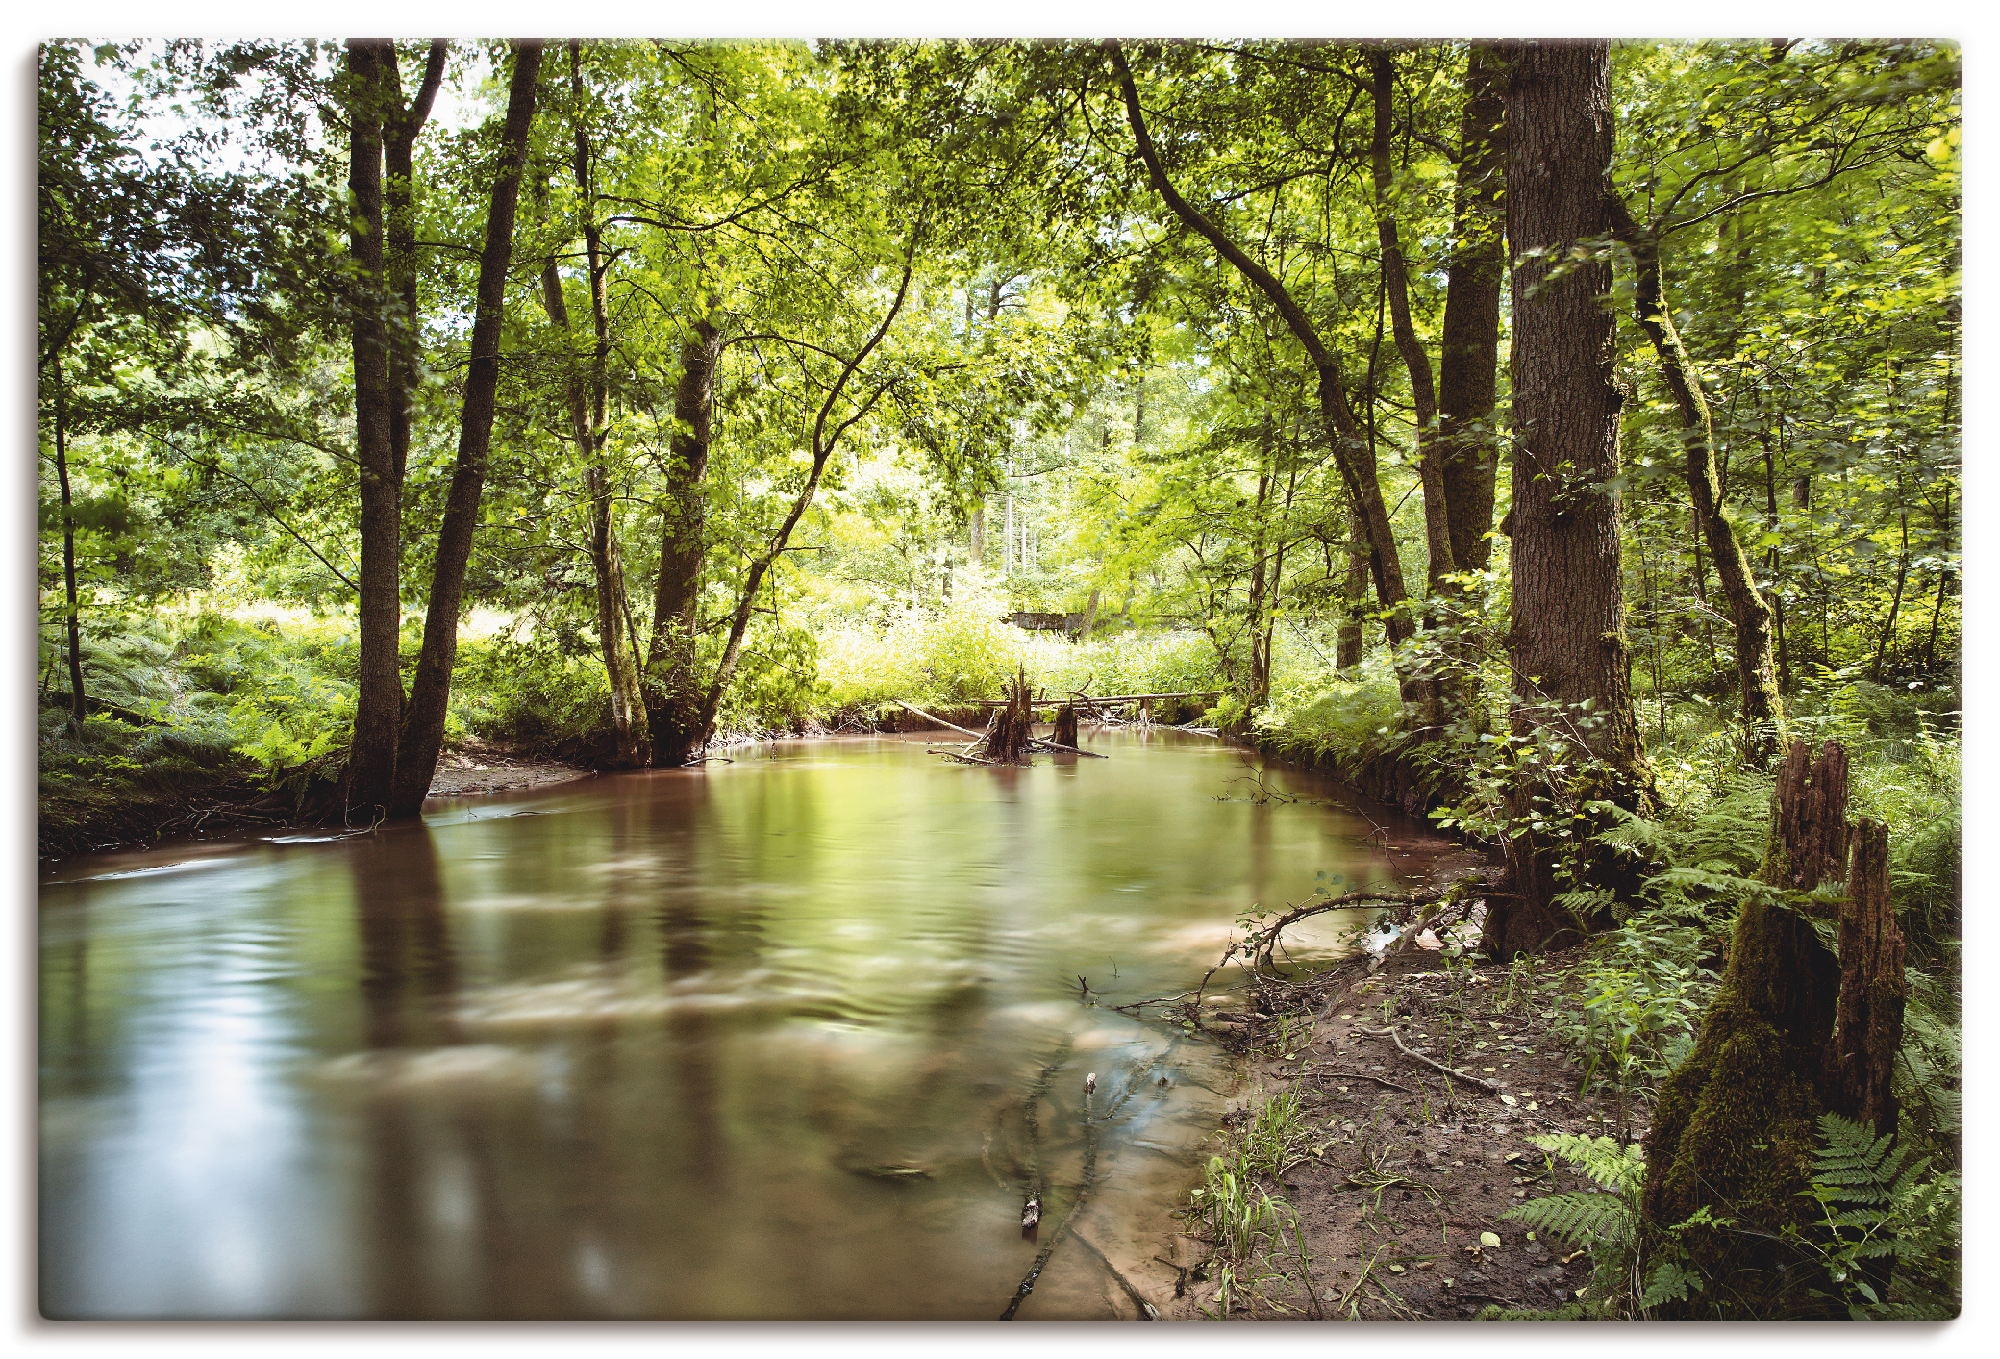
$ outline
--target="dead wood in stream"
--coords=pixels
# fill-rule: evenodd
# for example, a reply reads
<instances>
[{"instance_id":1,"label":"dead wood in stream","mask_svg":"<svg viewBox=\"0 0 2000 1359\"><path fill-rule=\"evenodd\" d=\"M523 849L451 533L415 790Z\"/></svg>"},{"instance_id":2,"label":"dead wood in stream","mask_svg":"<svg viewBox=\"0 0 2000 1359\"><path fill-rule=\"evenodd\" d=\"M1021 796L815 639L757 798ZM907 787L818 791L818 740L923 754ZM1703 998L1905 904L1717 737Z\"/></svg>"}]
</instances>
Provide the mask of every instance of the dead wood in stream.
<instances>
[{"instance_id":1,"label":"dead wood in stream","mask_svg":"<svg viewBox=\"0 0 2000 1359\"><path fill-rule=\"evenodd\" d=\"M1060 1246L1073 1237L1094 1256L1133 1302L1142 1320L1158 1320L1159 1310L1095 1244L1081 1235L1078 1226L1107 1172L1100 1169L1100 1129L1113 1123L1141 1090L1151 1090L1153 1079L1181 1044L1178 1033L1144 1065L1134 1065L1124 1090L1099 1112L1092 1107L1096 1088L1095 1072L1085 1078L1082 1117L1083 1145L1079 1179L1067 1208L1023 1275L999 1320L1013 1320L1032 1293ZM1023 1235L1036 1236L1036 1225L1028 1221L1027 1207L1038 1222L1049 1198L1046 1170L1042 1163L1040 1106L1057 1075L1068 1066L1070 1051L1067 1041L1057 1055L1041 1067L1022 1104L1022 1117L1028 1140L1022 1156L1025 1185Z\"/></svg>"}]
</instances>

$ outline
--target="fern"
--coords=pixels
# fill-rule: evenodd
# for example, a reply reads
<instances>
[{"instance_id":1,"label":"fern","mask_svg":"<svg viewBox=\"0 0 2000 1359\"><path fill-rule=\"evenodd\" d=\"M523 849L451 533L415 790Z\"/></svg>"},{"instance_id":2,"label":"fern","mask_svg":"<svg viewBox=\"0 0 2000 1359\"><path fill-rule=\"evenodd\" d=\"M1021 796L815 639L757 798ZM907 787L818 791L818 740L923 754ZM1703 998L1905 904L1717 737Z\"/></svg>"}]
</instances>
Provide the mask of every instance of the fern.
<instances>
[{"instance_id":1,"label":"fern","mask_svg":"<svg viewBox=\"0 0 2000 1359\"><path fill-rule=\"evenodd\" d=\"M1636 1193L1643 1177L1644 1165L1642 1149L1637 1145L1622 1146L1609 1136L1589 1137L1573 1134L1552 1134L1530 1138L1530 1143L1580 1169L1594 1182L1615 1194L1629 1196Z\"/></svg>"},{"instance_id":2,"label":"fern","mask_svg":"<svg viewBox=\"0 0 2000 1359\"><path fill-rule=\"evenodd\" d=\"M1626 1200L1615 1194L1592 1191L1574 1191L1529 1201L1507 1211L1503 1217L1523 1223L1536 1232L1555 1237L1572 1245L1628 1242L1633 1229L1632 1213Z\"/></svg>"},{"instance_id":3,"label":"fern","mask_svg":"<svg viewBox=\"0 0 2000 1359\"><path fill-rule=\"evenodd\" d=\"M1955 1173L1931 1174L1932 1157L1912 1154L1893 1134L1877 1135L1872 1127L1829 1113L1819 1119L1820 1141L1815 1151L1813 1181L1806 1194L1821 1206L1820 1239L1803 1242L1820 1256L1827 1275L1856 1319L1909 1319L1957 1315L1961 1188ZM1901 1298L1892 1304L1877 1286L1893 1272Z\"/></svg>"}]
</instances>

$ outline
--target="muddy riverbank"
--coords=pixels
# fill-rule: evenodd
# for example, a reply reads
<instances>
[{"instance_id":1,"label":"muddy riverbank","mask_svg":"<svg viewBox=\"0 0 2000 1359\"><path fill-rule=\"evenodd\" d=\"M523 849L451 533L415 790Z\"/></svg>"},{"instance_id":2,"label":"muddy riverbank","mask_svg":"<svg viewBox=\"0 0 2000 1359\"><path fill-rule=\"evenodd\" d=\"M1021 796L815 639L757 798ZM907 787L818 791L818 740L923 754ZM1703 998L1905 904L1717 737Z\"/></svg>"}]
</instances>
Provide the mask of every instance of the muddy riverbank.
<instances>
[{"instance_id":1,"label":"muddy riverbank","mask_svg":"<svg viewBox=\"0 0 2000 1359\"><path fill-rule=\"evenodd\" d=\"M1547 1156L1528 1139L1558 1132L1640 1141L1651 1111L1642 1097L1583 1091L1584 1075L1552 1024L1573 1002L1581 948L1508 968L1451 956L1449 935L1439 948L1394 955L1372 973L1365 958L1342 963L1294 990L1286 1008L1224 1017L1238 1055L1240 1082L1211 1146L1232 1173L1262 1164L1250 1200L1268 1193L1297 1228L1234 1252L1216 1230L1218 1213L1197 1195L1179 1231L1152 1262L1142 1284L1169 1318L1416 1320L1476 1319L1489 1309L1548 1310L1574 1300L1589 1286L1589 1258L1504 1216L1527 1199L1588 1187L1578 1172Z\"/></svg>"}]
</instances>

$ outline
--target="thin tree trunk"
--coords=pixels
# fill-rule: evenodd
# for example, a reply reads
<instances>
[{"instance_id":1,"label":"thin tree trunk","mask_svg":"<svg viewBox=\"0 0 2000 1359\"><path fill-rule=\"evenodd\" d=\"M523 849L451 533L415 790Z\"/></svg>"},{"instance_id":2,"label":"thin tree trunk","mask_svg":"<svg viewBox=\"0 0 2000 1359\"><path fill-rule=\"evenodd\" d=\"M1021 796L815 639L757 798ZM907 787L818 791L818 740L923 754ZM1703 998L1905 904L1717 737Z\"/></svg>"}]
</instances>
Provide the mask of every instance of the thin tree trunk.
<instances>
[{"instance_id":1,"label":"thin tree trunk","mask_svg":"<svg viewBox=\"0 0 2000 1359\"><path fill-rule=\"evenodd\" d=\"M1408 593L1375 462L1348 401L1337 358L1298 302L1271 272L1251 258L1213 222L1178 192L1168 177L1145 124L1135 82L1117 41L1108 41L1104 46L1116 72L1139 154L1157 194L1186 226L1204 239L1270 301L1307 354L1315 373L1319 408L1328 448L1365 528L1371 570L1391 647L1398 647L1415 633L1406 605Z\"/></svg>"},{"instance_id":2,"label":"thin tree trunk","mask_svg":"<svg viewBox=\"0 0 2000 1359\"><path fill-rule=\"evenodd\" d=\"M348 766L347 815L376 820L390 812L398 762L398 731L404 710L399 661L400 603L400 477L392 437L391 335L386 319L382 116L389 97L393 49L388 43L351 41L347 44L348 108L350 123L350 252L356 268L350 304L360 505L359 656L356 716Z\"/></svg>"},{"instance_id":3,"label":"thin tree trunk","mask_svg":"<svg viewBox=\"0 0 2000 1359\"><path fill-rule=\"evenodd\" d=\"M650 741L633 652L628 648L626 622L629 617L608 471L602 460L603 429L592 422L593 399L585 391L586 379L571 366L564 379L565 403L581 461L590 516L589 553L592 562L600 649L610 691L615 748L611 768L639 768L650 761ZM552 259L545 264L542 278L544 305L556 329L564 338L567 357L570 322L556 265ZM594 365L592 382L603 368Z\"/></svg>"},{"instance_id":4,"label":"thin tree trunk","mask_svg":"<svg viewBox=\"0 0 2000 1359\"><path fill-rule=\"evenodd\" d=\"M1443 481L1454 564L1462 572L1484 572L1489 561L1499 442L1493 421L1496 398L1501 291L1505 267L1503 190L1506 168L1505 102L1506 60L1500 47L1474 42L1468 49L1459 163L1454 205L1456 243L1450 263L1443 316L1438 399L1439 443L1443 453Z\"/></svg>"},{"instance_id":5,"label":"thin tree trunk","mask_svg":"<svg viewBox=\"0 0 2000 1359\"><path fill-rule=\"evenodd\" d=\"M1504 960L1588 933L1605 922L1601 913L1576 915L1554 903L1558 892L1608 882L1578 881L1562 860L1564 848L1585 842L1598 826L1587 805L1604 799L1636 811L1654 801L1631 694L1621 574L1619 502L1611 484L1619 471L1619 393L1614 379L1615 323L1602 301L1612 286L1608 264L1567 258L1574 245L1605 236L1612 137L1608 42L1522 43L1512 64L1507 104L1510 121L1506 232L1518 256L1514 271L1512 539L1513 597L1510 639L1516 733L1551 735L1595 766L1588 772L1526 767L1511 793L1512 831L1504 838L1513 892L1491 903L1483 946L1490 956Z\"/></svg>"},{"instance_id":6,"label":"thin tree trunk","mask_svg":"<svg viewBox=\"0 0 2000 1359\"><path fill-rule=\"evenodd\" d=\"M1252 567L1248 605L1248 629L1250 640L1249 672L1245 695L1246 712L1263 702L1268 690L1268 659L1264 650L1263 622L1267 581L1267 508L1271 486L1271 429L1267 418L1263 427L1259 450L1260 460L1257 488L1252 510L1253 528L1251 537Z\"/></svg>"},{"instance_id":7,"label":"thin tree trunk","mask_svg":"<svg viewBox=\"0 0 2000 1359\"><path fill-rule=\"evenodd\" d=\"M86 694L81 663L80 632L80 603L76 569L75 534L72 494L67 459L67 392L60 351L53 356L50 370L54 395L54 448L60 500L65 611L66 652L70 683L70 731L81 731L86 715Z\"/></svg>"},{"instance_id":8,"label":"thin tree trunk","mask_svg":"<svg viewBox=\"0 0 2000 1359\"><path fill-rule=\"evenodd\" d=\"M400 307L391 327L389 360L390 412L390 441L399 491L407 465L411 426L411 399L417 367L419 319L417 285L414 191L414 144L428 119L445 69L448 47L446 40L432 40L417 92L407 107L402 106L399 68L392 43L382 43L387 92L393 114L384 120L385 278Z\"/></svg>"},{"instance_id":9,"label":"thin tree trunk","mask_svg":"<svg viewBox=\"0 0 2000 1359\"><path fill-rule=\"evenodd\" d=\"M1758 588L1735 528L1723 510L1712 417L1698 374L1674 324L1665 295L1657 237L1635 221L1623 203L1614 196L1609 200L1613 225L1632 251L1637 273L1636 318L1653 347L1682 423L1684 470L1697 527L1708 546L1732 618L1746 759L1761 768L1776 756L1783 740L1785 717L1773 647L1771 611Z\"/></svg>"},{"instance_id":10,"label":"thin tree trunk","mask_svg":"<svg viewBox=\"0 0 2000 1359\"><path fill-rule=\"evenodd\" d=\"M1365 648L1364 619L1368 566L1364 543L1365 531L1357 515L1350 514L1348 529L1347 567L1343 582L1341 611L1336 643L1336 666L1339 671L1346 672L1360 666Z\"/></svg>"},{"instance_id":11,"label":"thin tree trunk","mask_svg":"<svg viewBox=\"0 0 2000 1359\"><path fill-rule=\"evenodd\" d=\"M1388 48L1377 45L1367 52L1374 109L1370 156L1381 271L1394 340L1408 377L1416 424L1416 440L1428 555L1427 578L1429 593L1435 600L1449 589L1447 578L1456 571L1450 533L1442 450L1438 447L1437 400L1430 358L1415 330L1408 292L1408 273L1393 202L1394 185L1391 161L1393 123L1394 67Z\"/></svg>"},{"instance_id":12,"label":"thin tree trunk","mask_svg":"<svg viewBox=\"0 0 2000 1359\"><path fill-rule=\"evenodd\" d=\"M400 818L418 816L441 752L463 598L464 578L479 514L496 405L506 277L512 259L514 223L527 142L534 114L543 46L537 41L515 41L508 101L481 256L457 458L437 544L435 569L421 648L396 766L390 814Z\"/></svg>"},{"instance_id":13,"label":"thin tree trunk","mask_svg":"<svg viewBox=\"0 0 2000 1359\"><path fill-rule=\"evenodd\" d=\"M1898 512L1901 535L1895 580L1890 604L1882 626L1875 655L1870 668L1870 678L1878 682L1882 679L1892 650L1896 628L1907 583L1910 564L1908 533L1908 510L1906 506Z\"/></svg>"},{"instance_id":14,"label":"thin tree trunk","mask_svg":"<svg viewBox=\"0 0 2000 1359\"><path fill-rule=\"evenodd\" d=\"M810 506L841 437L872 408L884 389L880 388L866 400L857 403L850 417L829 427L835 409L849 383L890 330L908 298L922 224L912 230L897 292L879 324L851 359L846 360L816 415L811 433L812 462L808 477L778 530L768 539L765 551L753 561L744 582L719 664L704 696L701 713L700 745L712 737L721 699L739 664L742 642L763 581L789 544L790 536Z\"/></svg>"},{"instance_id":15,"label":"thin tree trunk","mask_svg":"<svg viewBox=\"0 0 2000 1359\"><path fill-rule=\"evenodd\" d=\"M650 730L640 686L635 638L627 638L628 602L617 531L612 475L604 456L609 430L609 357L611 344L607 281L609 266L595 217L591 150L584 118L585 97L579 40L569 41L572 130L572 177L577 191L593 329L593 342L587 374L567 373L566 386L573 433L585 471L585 486L590 508L590 550L595 588L599 638L610 693L614 746L613 768L641 768L652 760ZM544 294L552 320L567 338L569 321L554 260L544 269Z\"/></svg>"},{"instance_id":16,"label":"thin tree trunk","mask_svg":"<svg viewBox=\"0 0 2000 1359\"><path fill-rule=\"evenodd\" d=\"M1790 689L1790 667L1786 635L1786 621L1783 596L1776 585L1780 560L1779 548L1774 543L1766 555L1766 572L1773 585L1770 602L1773 616L1773 628L1780 698ZM1775 535L1781 526L1777 492L1775 441L1767 425L1759 435L1765 471L1765 506L1767 531Z\"/></svg>"},{"instance_id":17,"label":"thin tree trunk","mask_svg":"<svg viewBox=\"0 0 2000 1359\"><path fill-rule=\"evenodd\" d=\"M715 370L723 347L716 327L705 319L696 321L682 348L682 373L675 390L675 430L668 445L670 458L661 503L661 544L652 629L644 672L644 691L656 765L681 766L693 757L703 739L702 687L696 675L699 590L705 547L705 477L713 426Z\"/></svg>"}]
</instances>

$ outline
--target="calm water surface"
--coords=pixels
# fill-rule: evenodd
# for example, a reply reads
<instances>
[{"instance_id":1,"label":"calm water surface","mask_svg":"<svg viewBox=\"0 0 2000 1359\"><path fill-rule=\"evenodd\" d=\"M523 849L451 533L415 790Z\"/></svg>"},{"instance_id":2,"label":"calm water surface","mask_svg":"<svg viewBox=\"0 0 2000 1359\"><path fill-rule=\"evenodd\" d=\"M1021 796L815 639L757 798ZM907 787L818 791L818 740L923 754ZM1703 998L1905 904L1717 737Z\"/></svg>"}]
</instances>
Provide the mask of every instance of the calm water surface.
<instances>
[{"instance_id":1,"label":"calm water surface","mask_svg":"<svg viewBox=\"0 0 2000 1359\"><path fill-rule=\"evenodd\" d=\"M1389 851L1368 818L1332 805L1247 801L1252 756L1176 732L1089 736L1111 760L1043 759L1029 771L954 766L923 753L923 737L774 743L705 769L607 777L542 793L435 803L426 823L336 842L297 837L75 858L46 870L41 889L41 1296L49 1317L988 1318L999 1315L1096 1162L1079 1231L1114 1260L1144 1264L1195 1176L1225 1076L1212 1048L1078 999L1079 974L1110 1004L1182 990L1216 958L1245 907L1300 899L1328 880L1385 884L1419 874L1422 853ZM1087 1248L1058 1250L1020 1314L1025 1318L1131 1316L1132 1308ZM1018 1228L1024 1191L1039 1175L1049 1186L1040 1242ZM1334 792L1306 775L1271 773L1271 785L1311 799Z\"/></svg>"}]
</instances>

